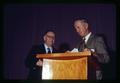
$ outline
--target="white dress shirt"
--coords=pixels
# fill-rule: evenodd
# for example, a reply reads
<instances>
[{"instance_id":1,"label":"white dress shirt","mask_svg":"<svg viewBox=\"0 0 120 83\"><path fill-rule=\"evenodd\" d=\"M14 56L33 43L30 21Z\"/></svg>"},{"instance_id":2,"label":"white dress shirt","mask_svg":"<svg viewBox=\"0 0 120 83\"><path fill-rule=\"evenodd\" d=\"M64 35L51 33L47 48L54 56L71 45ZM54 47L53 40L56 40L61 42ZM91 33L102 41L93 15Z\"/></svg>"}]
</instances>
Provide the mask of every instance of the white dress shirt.
<instances>
[{"instance_id":1,"label":"white dress shirt","mask_svg":"<svg viewBox=\"0 0 120 83\"><path fill-rule=\"evenodd\" d=\"M86 44L91 34L91 32L84 37L82 38L85 38L85 42Z\"/></svg>"},{"instance_id":2,"label":"white dress shirt","mask_svg":"<svg viewBox=\"0 0 120 83\"><path fill-rule=\"evenodd\" d=\"M51 54L53 50L52 47L48 47L44 42L44 45L46 53L48 53L48 48L50 48Z\"/></svg>"}]
</instances>

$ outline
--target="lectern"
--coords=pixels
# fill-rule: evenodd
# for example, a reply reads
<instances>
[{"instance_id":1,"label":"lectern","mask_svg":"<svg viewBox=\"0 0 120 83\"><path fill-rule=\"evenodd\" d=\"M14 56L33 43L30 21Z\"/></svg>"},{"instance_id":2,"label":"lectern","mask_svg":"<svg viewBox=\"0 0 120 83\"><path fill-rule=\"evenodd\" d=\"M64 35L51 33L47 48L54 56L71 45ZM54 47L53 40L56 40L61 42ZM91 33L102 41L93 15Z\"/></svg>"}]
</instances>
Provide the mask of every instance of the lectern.
<instances>
[{"instance_id":1,"label":"lectern","mask_svg":"<svg viewBox=\"0 0 120 83\"><path fill-rule=\"evenodd\" d=\"M91 52L89 51L85 52L81 52L65 53L60 53L44 54L37 54L37 56L35 57L43 59L42 75L42 78L43 80L46 79L44 80L49 79L59 79L57 80L61 79L65 80L70 79L80 79L84 80L88 79L88 57L91 56Z\"/></svg>"}]
</instances>

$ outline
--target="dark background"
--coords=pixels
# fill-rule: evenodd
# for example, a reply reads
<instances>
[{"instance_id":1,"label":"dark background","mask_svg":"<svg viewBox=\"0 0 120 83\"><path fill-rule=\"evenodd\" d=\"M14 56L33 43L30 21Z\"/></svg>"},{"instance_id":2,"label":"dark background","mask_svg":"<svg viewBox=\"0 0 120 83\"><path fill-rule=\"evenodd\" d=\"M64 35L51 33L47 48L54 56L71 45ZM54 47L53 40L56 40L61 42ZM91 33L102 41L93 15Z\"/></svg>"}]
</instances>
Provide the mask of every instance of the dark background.
<instances>
[{"instance_id":1,"label":"dark background","mask_svg":"<svg viewBox=\"0 0 120 83\"><path fill-rule=\"evenodd\" d=\"M116 77L116 65L115 61L116 53L116 5L112 4L7 4L3 6L3 13L4 13L3 17L4 21L3 20L4 32L4 40L3 47L4 45L3 52L3 74L5 79L26 79L28 74L28 70L25 66L24 61L30 50L33 44L40 44L43 40L42 36L45 31L49 29L54 30L56 34L56 38L55 47L58 49L61 44L65 42L65 43L69 44L71 50L74 48L79 41L79 37L74 28L73 27L73 20L76 18L80 17L88 19L89 22L92 29L92 32L95 33L99 34L104 37L106 44L107 44L109 53L110 53L111 61L108 66L108 63L105 68L106 76L107 79L115 79Z\"/></svg>"}]
</instances>

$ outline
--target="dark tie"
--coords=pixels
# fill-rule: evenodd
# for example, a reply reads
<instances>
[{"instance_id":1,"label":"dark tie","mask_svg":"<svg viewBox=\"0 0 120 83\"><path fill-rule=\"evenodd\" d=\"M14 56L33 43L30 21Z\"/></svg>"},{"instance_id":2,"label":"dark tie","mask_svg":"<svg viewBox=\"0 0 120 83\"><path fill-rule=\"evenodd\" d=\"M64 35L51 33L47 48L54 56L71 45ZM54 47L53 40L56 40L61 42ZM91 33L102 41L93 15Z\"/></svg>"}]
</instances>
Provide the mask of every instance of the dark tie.
<instances>
[{"instance_id":1,"label":"dark tie","mask_svg":"<svg viewBox=\"0 0 120 83\"><path fill-rule=\"evenodd\" d=\"M86 48L85 37L83 39L83 49L85 49Z\"/></svg>"},{"instance_id":2,"label":"dark tie","mask_svg":"<svg viewBox=\"0 0 120 83\"><path fill-rule=\"evenodd\" d=\"M48 53L51 53L51 51L49 47L48 49L47 47Z\"/></svg>"}]
</instances>

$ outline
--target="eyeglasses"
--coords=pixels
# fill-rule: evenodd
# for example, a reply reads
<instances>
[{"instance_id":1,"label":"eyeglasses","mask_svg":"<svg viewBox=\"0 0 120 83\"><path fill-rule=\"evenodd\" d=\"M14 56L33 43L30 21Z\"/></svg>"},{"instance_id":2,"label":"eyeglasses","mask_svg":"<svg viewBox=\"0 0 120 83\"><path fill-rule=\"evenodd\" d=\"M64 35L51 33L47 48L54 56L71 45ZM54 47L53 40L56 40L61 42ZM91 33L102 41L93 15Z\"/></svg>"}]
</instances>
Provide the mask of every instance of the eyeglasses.
<instances>
[{"instance_id":1,"label":"eyeglasses","mask_svg":"<svg viewBox=\"0 0 120 83\"><path fill-rule=\"evenodd\" d=\"M53 36L45 35L50 38L55 39L55 36Z\"/></svg>"}]
</instances>

